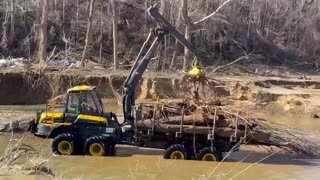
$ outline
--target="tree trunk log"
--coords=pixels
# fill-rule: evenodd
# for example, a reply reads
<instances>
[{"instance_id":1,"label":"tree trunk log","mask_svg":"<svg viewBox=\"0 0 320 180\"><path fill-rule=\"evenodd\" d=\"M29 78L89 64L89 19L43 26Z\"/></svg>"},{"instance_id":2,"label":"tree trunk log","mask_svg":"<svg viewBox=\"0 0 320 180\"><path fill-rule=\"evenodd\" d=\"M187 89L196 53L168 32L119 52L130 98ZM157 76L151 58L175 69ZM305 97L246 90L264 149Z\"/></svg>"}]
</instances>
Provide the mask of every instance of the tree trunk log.
<instances>
[{"instance_id":1,"label":"tree trunk log","mask_svg":"<svg viewBox=\"0 0 320 180\"><path fill-rule=\"evenodd\" d=\"M183 125L182 129L182 133L188 134L205 135L206 135L212 132L212 127L198 126L187 125ZM180 132L181 125L173 125L167 124L155 123L154 128L155 132L164 133L173 133ZM249 135L248 134L247 139L252 141L253 142L267 142L269 139L270 135L268 132L258 131L260 132L252 131L251 131ZM229 138L233 135L235 135L235 129L229 128L218 128L216 127L214 132L216 136L224 138ZM137 127L141 130L145 130L152 129L152 122L150 121L141 121L137 122ZM237 137L244 137L245 133L245 132L241 130L237 130Z\"/></svg>"},{"instance_id":2,"label":"tree trunk log","mask_svg":"<svg viewBox=\"0 0 320 180\"><path fill-rule=\"evenodd\" d=\"M184 116L183 120L183 124L186 125L200 125L205 126L210 125L211 127L213 123L215 118L216 118L216 126L219 127L228 127L230 123L228 120L222 119L220 118L219 120L219 116L214 117L214 115L192 114L194 115L192 115ZM169 124L175 124L177 125L181 123L182 116L169 116L171 117L164 118L159 120L160 123Z\"/></svg>"}]
</instances>

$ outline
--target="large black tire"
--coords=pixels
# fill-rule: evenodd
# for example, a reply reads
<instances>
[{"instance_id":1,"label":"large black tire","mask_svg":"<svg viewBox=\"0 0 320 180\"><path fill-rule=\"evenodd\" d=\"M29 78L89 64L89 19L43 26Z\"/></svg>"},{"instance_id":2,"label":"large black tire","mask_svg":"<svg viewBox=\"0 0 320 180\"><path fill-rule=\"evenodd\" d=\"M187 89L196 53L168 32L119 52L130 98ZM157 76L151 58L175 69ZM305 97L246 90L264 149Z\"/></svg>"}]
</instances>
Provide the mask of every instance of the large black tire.
<instances>
[{"instance_id":1,"label":"large black tire","mask_svg":"<svg viewBox=\"0 0 320 180\"><path fill-rule=\"evenodd\" d=\"M60 134L55 137L52 143L52 150L54 154L63 155L72 155L76 154L75 139L73 135L68 133L62 133L64 134Z\"/></svg>"},{"instance_id":2,"label":"large black tire","mask_svg":"<svg viewBox=\"0 0 320 180\"><path fill-rule=\"evenodd\" d=\"M107 150L106 153L107 156L115 156L116 154L115 145L116 147L116 140L114 140L110 138L108 140L107 138L105 142Z\"/></svg>"},{"instance_id":3,"label":"large black tire","mask_svg":"<svg viewBox=\"0 0 320 180\"><path fill-rule=\"evenodd\" d=\"M107 139L102 136L92 136L87 139L84 144L84 152L86 155L95 156L103 156L108 155L108 154L110 147L107 141Z\"/></svg>"},{"instance_id":4,"label":"large black tire","mask_svg":"<svg viewBox=\"0 0 320 180\"><path fill-rule=\"evenodd\" d=\"M108 149L107 152L107 156L115 156L116 155L115 144L116 143L110 143L112 144L107 144L108 148L107 146Z\"/></svg>"},{"instance_id":5,"label":"large black tire","mask_svg":"<svg viewBox=\"0 0 320 180\"><path fill-rule=\"evenodd\" d=\"M182 159L186 160L190 158L189 155L187 148L186 149L185 145L181 144L174 144L170 146L166 149L164 156L165 159Z\"/></svg>"},{"instance_id":6,"label":"large black tire","mask_svg":"<svg viewBox=\"0 0 320 180\"><path fill-rule=\"evenodd\" d=\"M222 154L223 153L219 151L214 148L209 146L210 147L206 147L201 150L198 157L199 160L208 161L222 161L223 157Z\"/></svg>"}]
</instances>

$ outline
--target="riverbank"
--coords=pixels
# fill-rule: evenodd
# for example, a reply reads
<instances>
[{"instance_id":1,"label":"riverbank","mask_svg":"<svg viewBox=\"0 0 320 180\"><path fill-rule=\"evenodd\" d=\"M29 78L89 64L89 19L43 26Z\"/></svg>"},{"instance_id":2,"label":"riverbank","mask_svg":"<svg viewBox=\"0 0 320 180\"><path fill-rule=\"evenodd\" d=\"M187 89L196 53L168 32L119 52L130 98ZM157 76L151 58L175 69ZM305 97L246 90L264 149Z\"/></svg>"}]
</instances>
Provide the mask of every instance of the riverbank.
<instances>
[{"instance_id":1,"label":"riverbank","mask_svg":"<svg viewBox=\"0 0 320 180\"><path fill-rule=\"evenodd\" d=\"M320 127L320 76L314 76L302 77L299 75L289 74L280 76L272 75L256 75L244 74L232 75L228 72L226 73L218 73L208 77L208 84L198 90L199 100L206 104L218 103L228 109L235 112L238 111L245 112L249 116L255 118L260 118L279 123L283 123L292 127L300 129L305 129L312 126L312 131L319 131ZM105 111L110 112L114 112L119 115L122 115L121 95L122 85L129 71L110 71L106 73L102 70L66 70L59 72L47 72L42 75L32 71L13 71L5 70L0 71L0 86L2 89L0 92L0 111L4 116L0 117L0 123L4 124L13 121L21 121L18 119L7 117L5 113L14 114L15 111L28 111L45 109L45 104L52 98L59 99L63 99L67 89L73 86L82 84L96 86L98 93L102 99ZM156 101L159 97L161 101L171 101L187 99L194 99L194 87L189 83L180 81L184 74L181 72L146 72L136 89L136 103L148 101Z\"/></svg>"}]
</instances>

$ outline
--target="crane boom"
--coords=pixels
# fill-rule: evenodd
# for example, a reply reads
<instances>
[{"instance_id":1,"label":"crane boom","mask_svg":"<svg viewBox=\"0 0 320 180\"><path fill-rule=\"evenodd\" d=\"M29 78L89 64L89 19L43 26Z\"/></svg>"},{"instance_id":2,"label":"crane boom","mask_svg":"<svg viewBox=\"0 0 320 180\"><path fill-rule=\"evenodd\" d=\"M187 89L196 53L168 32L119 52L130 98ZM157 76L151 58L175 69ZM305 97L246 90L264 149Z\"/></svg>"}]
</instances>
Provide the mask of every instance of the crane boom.
<instances>
[{"instance_id":1,"label":"crane boom","mask_svg":"<svg viewBox=\"0 0 320 180\"><path fill-rule=\"evenodd\" d=\"M155 7L151 6L148 10L149 15L158 22L158 23L161 27L163 29L168 33L178 40L184 47L188 48L193 55L197 57L198 57L198 53L196 49L192 43L186 39L185 38L183 34L182 34L173 26L155 9Z\"/></svg>"},{"instance_id":2,"label":"crane boom","mask_svg":"<svg viewBox=\"0 0 320 180\"><path fill-rule=\"evenodd\" d=\"M185 39L183 35L174 27L158 12L154 6L151 6L148 10L148 14L159 24L160 28L155 29L151 29L149 34L138 55L135 60L130 72L123 85L123 102L124 123L129 122L134 120L134 111L133 113L135 102L135 89L152 58L153 52L158 46L161 41L162 41L164 36L168 34L172 35L175 38L184 46L188 48L193 55L198 56L197 50L194 47L192 43ZM153 41L150 46L149 45L153 35L155 37Z\"/></svg>"}]
</instances>

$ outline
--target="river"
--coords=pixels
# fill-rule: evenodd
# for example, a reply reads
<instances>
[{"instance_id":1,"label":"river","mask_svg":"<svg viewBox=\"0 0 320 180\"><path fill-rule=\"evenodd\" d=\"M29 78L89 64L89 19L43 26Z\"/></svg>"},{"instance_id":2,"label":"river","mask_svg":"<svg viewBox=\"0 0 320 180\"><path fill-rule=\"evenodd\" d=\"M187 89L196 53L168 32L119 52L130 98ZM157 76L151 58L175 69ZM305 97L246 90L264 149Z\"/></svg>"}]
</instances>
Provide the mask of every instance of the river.
<instances>
[{"instance_id":1,"label":"river","mask_svg":"<svg viewBox=\"0 0 320 180\"><path fill-rule=\"evenodd\" d=\"M68 156L56 156L51 154L51 140L35 139L27 139L23 142L34 146L43 153L44 156L49 158L49 166L56 175L71 179L75 178L82 179L114 179L118 180L127 179L157 179L161 180L176 179L196 179L200 180L209 179L236 179L240 180L257 179L280 180L305 179L317 179L320 171L320 159L309 159L301 157L300 158L287 154L279 153L272 156L261 162L257 162L271 154L264 149L251 146L244 146L240 152L235 152L222 163L212 162L177 160L164 160L162 157L163 151L157 149L141 148L129 146L117 146L117 156L113 157ZM1 149L0 153L3 153L4 149L8 143L9 137L3 136L0 137ZM15 179L17 178L8 176L9 179Z\"/></svg>"},{"instance_id":2,"label":"river","mask_svg":"<svg viewBox=\"0 0 320 180\"><path fill-rule=\"evenodd\" d=\"M42 152L42 155L49 158L49 166L58 177L61 176L68 179L78 178L79 179L113 179L117 180L128 179L134 179L143 180L152 179L167 180L172 179L176 180L197 179L195 180L216 179L221 180L226 179L249 180L253 179L280 180L305 179L319 179L320 165L320 158L310 158L281 153L272 154L278 150L268 148L251 146L243 146L240 151L232 154L222 163L212 162L177 160L165 160L162 158L163 150L125 146L121 145L116 147L117 156L113 157L66 156L56 156L51 154L51 140L34 138L27 138L23 142L35 147ZM9 140L9 136L0 136L0 154L3 153ZM0 175L0 179L42 179L42 177L21 177ZM319 132L320 128L310 127L307 126L302 129L311 129ZM37 108L44 106L35 106ZM309 125L314 123L305 123ZM7 109L3 106L2 109Z\"/></svg>"}]
</instances>

